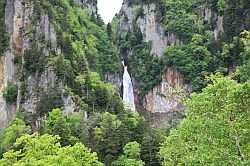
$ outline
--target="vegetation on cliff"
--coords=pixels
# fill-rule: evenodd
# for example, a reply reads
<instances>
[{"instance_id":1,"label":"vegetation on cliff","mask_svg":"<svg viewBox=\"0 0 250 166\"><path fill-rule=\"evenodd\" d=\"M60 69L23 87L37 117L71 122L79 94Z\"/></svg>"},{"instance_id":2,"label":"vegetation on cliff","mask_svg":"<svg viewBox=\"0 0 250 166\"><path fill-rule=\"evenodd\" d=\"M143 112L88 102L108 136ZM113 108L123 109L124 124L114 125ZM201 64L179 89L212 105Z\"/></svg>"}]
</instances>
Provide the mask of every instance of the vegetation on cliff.
<instances>
[{"instance_id":1,"label":"vegetation on cliff","mask_svg":"<svg viewBox=\"0 0 250 166\"><path fill-rule=\"evenodd\" d=\"M145 42L139 27L134 26L124 35L117 37L119 33L118 28L120 14L116 15L112 23L104 25L100 16L78 6L71 0L29 0L26 7L34 6L34 10L30 27L19 32L29 39L29 48L22 53L15 55L14 63L22 68L21 74L16 77L20 90L15 84L9 84L5 89L3 97L8 104L15 104L19 89L20 97L19 109L14 120L10 122L7 128L0 132L0 165L42 165L133 166L186 165L248 165L250 161L249 127L250 71L250 34L249 30L250 24L249 4L247 0L238 1L232 0L147 0L125 1L131 6L136 5L136 19L144 16L142 5L156 4L156 18L163 26L166 34L173 33L180 39L180 43L168 45L164 53L161 57L151 54L152 42ZM160 82L162 74L170 67L176 68L181 74L185 82L190 85L195 92L188 97L186 103L187 113L184 120L175 129L167 123L160 129L156 128L137 112L124 109L122 101L112 84L105 83L106 77L122 74L121 59L127 64L134 80L138 82L138 89L142 99L148 91ZM47 39L44 34L39 32L37 27L46 15L51 25L55 30L56 36L56 46L53 46L53 41ZM31 78L39 79L40 75L47 75L51 71L56 75L55 84L42 89L39 84L33 86L27 85L33 83ZM0 55L4 52L9 44L5 24L0 24ZM34 109L29 113L22 106L30 101L28 95L30 91L37 96ZM70 96L75 105L73 112L64 112L65 100ZM223 31L219 32L216 40L214 31L217 23L218 16L223 17ZM204 19L199 9L207 7L212 10L210 21ZM4 23L4 12L6 1L0 0L0 22ZM230 76L221 76L235 73ZM90 2L96 4L95 0ZM218 72L222 74L212 74Z\"/></svg>"},{"instance_id":2,"label":"vegetation on cliff","mask_svg":"<svg viewBox=\"0 0 250 166\"><path fill-rule=\"evenodd\" d=\"M203 80L212 73L220 72L226 75L234 71L244 65L245 70L249 71L246 66L246 60L249 64L249 55L244 53L244 46L241 39L243 30L250 30L249 15L250 12L247 0L242 1L210 0L212 1L188 0L178 1L170 0L160 1L128 1L129 5L137 6L140 10L136 8L136 14L142 13L132 21L136 24L126 35L121 38L119 47L124 55L124 59L128 58L131 73L140 86L139 88L141 97L161 81L161 74L165 72L168 67L175 67L181 74L185 83L191 85L193 91L200 91L208 84ZM151 54L150 42L146 43L142 41L143 36L138 29L136 22L139 18L144 18L142 4L156 3L156 10L155 12L157 20L163 25L166 34L174 33L181 42L167 47L162 57L158 58ZM218 22L219 17L223 19L221 25ZM206 9L210 11L210 15L204 10ZM141 67L134 67L139 63ZM133 55L127 56L128 52Z\"/></svg>"}]
</instances>

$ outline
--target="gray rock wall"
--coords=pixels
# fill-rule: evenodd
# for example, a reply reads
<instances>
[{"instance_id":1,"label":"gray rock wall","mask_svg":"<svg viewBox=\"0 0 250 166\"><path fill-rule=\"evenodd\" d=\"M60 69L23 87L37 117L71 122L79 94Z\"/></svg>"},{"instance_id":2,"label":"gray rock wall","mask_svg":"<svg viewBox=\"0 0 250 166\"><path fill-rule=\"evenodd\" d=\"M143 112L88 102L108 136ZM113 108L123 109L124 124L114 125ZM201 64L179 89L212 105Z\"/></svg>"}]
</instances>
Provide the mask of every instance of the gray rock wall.
<instances>
[{"instance_id":1,"label":"gray rock wall","mask_svg":"<svg viewBox=\"0 0 250 166\"><path fill-rule=\"evenodd\" d=\"M17 109L23 109L28 112L34 114L36 109L37 103L41 96L41 92L46 92L49 88L54 87L59 87L59 90L62 94L64 91L65 85L57 81L57 78L51 67L47 64L44 71L40 74L36 73L35 75L28 75L23 67L24 61L23 57L25 50L29 50L31 47L31 36L35 39L39 51L43 52L44 56L48 56L51 49L55 50L59 55L61 51L57 46L57 39L55 30L49 20L48 15L43 14L36 23L35 34L32 35L26 32L34 26L34 22L32 20L35 14L34 8L33 4L27 3L23 0L8 0L7 3L5 15L5 22L8 31L10 35L10 45L9 50L5 52L3 56L0 56L0 128L4 128L10 120L14 118ZM10 105L5 102L3 98L3 92L5 87L7 86L8 82L17 84L19 88L18 92L17 103ZM64 103L65 107L64 112L73 112L75 105L71 97L62 95L62 99ZM15 66L14 62L14 58L16 54L22 55L22 63ZM21 84L25 84L25 97L21 92ZM38 126L45 117L41 117L35 122ZM20 79L24 74L26 75L25 80L20 81ZM43 42L50 42L49 47ZM45 41L40 39L41 36L44 36Z\"/></svg>"},{"instance_id":2,"label":"gray rock wall","mask_svg":"<svg viewBox=\"0 0 250 166\"><path fill-rule=\"evenodd\" d=\"M10 43L9 50L5 52L0 61L0 80L1 78L0 85L0 128L3 128L9 123L7 122L13 118L15 114L16 108L15 103L14 105L10 105L5 102L2 96L3 96L3 92L8 83L16 83L15 77L14 72L15 74L14 59L14 54L17 53L21 53L23 48L22 39L20 31L23 26L23 14L24 8L23 1L17 0L8 0L7 3L5 13L5 22L7 29L7 30L10 35Z\"/></svg>"}]
</instances>

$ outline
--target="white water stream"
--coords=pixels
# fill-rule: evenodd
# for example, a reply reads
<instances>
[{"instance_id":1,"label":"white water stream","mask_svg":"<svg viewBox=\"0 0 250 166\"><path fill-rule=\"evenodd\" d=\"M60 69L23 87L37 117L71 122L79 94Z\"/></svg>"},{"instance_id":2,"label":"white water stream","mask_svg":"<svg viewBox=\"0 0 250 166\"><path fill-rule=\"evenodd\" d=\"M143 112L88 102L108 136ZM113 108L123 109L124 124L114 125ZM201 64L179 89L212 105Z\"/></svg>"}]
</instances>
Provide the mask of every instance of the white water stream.
<instances>
[{"instance_id":1,"label":"white water stream","mask_svg":"<svg viewBox=\"0 0 250 166\"><path fill-rule=\"evenodd\" d=\"M132 83L131 78L127 70L127 66L124 66L123 83L123 99L125 102L125 108L130 109L133 111L135 110L134 98L133 87Z\"/></svg>"}]
</instances>

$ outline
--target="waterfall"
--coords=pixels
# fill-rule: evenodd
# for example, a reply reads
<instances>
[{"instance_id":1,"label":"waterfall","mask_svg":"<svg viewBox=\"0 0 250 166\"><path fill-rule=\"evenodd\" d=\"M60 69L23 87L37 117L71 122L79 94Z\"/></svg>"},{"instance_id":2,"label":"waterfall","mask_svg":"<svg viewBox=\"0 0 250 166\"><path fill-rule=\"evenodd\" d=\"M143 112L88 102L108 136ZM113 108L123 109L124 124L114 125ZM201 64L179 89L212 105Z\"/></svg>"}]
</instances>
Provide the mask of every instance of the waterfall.
<instances>
[{"instance_id":1,"label":"waterfall","mask_svg":"<svg viewBox=\"0 0 250 166\"><path fill-rule=\"evenodd\" d=\"M126 104L125 108L130 109L134 111L135 110L134 97L133 88L131 78L127 70L127 66L124 66L123 82L123 99L125 102L125 106Z\"/></svg>"}]
</instances>

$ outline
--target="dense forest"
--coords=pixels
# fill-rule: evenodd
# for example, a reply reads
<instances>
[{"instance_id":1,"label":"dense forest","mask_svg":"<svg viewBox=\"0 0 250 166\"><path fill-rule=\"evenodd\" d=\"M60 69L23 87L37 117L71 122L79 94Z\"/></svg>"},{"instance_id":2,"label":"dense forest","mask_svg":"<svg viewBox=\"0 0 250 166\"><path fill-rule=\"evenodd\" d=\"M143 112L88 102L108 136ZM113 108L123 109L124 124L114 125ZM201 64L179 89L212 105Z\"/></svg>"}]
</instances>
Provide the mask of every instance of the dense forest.
<instances>
[{"instance_id":1,"label":"dense forest","mask_svg":"<svg viewBox=\"0 0 250 166\"><path fill-rule=\"evenodd\" d=\"M12 1L0 0L0 68L0 91L7 110L15 109L14 117L7 119L8 123L5 127L0 126L0 166L39 165L109 166L212 165L250 165L250 160L250 10L250 0L124 0L127 9L133 8L133 21L122 11L116 14L112 22L105 25L96 8L97 0L38 0ZM142 102L149 91L161 83L163 76L170 67L179 72L185 86L174 91L180 103L185 109L185 115L180 115L182 120L178 122L169 118L160 126L154 124L153 120L158 118L143 107ZM168 42L161 57L152 52L153 41L146 41L141 27L137 26L139 21L145 17L145 9L152 4L155 5L154 15L156 21L162 28L166 36L172 32L179 41L174 43ZM122 76L124 63L128 68L135 88L138 93L136 107L137 111L130 110L122 99L122 83L118 81ZM10 60L13 65L13 79L9 79L4 86L5 79L3 65L8 71L7 55L13 55ZM126 32L122 31L122 22L129 23L131 20L131 25ZM171 94L159 94L164 98L171 98ZM17 23L23 17L22 24ZM15 20L10 21L11 14ZM203 10L208 11L203 15Z\"/></svg>"}]
</instances>

